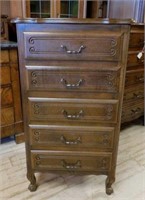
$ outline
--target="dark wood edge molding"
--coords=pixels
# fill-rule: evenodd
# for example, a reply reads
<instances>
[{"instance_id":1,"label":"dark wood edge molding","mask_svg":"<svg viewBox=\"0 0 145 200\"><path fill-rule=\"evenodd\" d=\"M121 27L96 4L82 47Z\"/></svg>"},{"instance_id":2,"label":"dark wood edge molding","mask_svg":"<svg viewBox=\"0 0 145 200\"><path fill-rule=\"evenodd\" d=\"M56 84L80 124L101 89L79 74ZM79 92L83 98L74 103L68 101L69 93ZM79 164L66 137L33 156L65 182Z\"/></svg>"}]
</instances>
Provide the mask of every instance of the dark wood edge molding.
<instances>
[{"instance_id":1,"label":"dark wood edge molding","mask_svg":"<svg viewBox=\"0 0 145 200\"><path fill-rule=\"evenodd\" d=\"M34 24L37 23L51 23L53 24L60 23L64 24L63 23L67 24L66 23L70 24L68 23L74 23L81 24L79 23L84 24L89 24L93 23L100 24L131 24L135 22L133 19L117 19L101 18L103 19L97 18L98 19L94 18L79 19L65 18L67 19L57 18L14 18L16 19L11 19L11 23L31 23L29 24L34 23Z\"/></svg>"}]
</instances>

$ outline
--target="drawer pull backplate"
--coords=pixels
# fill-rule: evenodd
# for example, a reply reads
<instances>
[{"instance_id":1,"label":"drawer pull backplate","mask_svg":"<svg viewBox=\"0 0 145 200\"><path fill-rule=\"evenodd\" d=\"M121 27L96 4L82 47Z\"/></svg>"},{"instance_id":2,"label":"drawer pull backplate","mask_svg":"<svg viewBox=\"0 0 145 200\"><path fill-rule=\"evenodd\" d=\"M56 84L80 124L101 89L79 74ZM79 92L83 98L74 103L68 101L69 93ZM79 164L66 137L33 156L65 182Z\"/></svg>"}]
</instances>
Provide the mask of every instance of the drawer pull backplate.
<instances>
[{"instance_id":1,"label":"drawer pull backplate","mask_svg":"<svg viewBox=\"0 0 145 200\"><path fill-rule=\"evenodd\" d=\"M68 163L64 160L61 161L63 167L66 169L71 170L77 169L81 168L81 161L79 160L75 163Z\"/></svg>"},{"instance_id":2,"label":"drawer pull backplate","mask_svg":"<svg viewBox=\"0 0 145 200\"><path fill-rule=\"evenodd\" d=\"M68 50L68 48L66 46L62 45L61 44L61 48L64 49L67 54L78 54L82 53L82 50L86 48L85 46L81 45L78 50Z\"/></svg>"},{"instance_id":3,"label":"drawer pull backplate","mask_svg":"<svg viewBox=\"0 0 145 200\"><path fill-rule=\"evenodd\" d=\"M75 88L79 88L84 81L82 80L84 79L80 79L76 84L71 84L67 82L63 77L61 80L61 83L67 88L71 88L71 89Z\"/></svg>"},{"instance_id":4,"label":"drawer pull backplate","mask_svg":"<svg viewBox=\"0 0 145 200\"><path fill-rule=\"evenodd\" d=\"M78 119L82 117L84 113L83 110L79 110L81 111L77 114L67 114L69 113L65 110L62 111L62 112L65 118L70 119Z\"/></svg>"},{"instance_id":5,"label":"drawer pull backplate","mask_svg":"<svg viewBox=\"0 0 145 200\"><path fill-rule=\"evenodd\" d=\"M81 143L81 137L79 137L75 140L69 140L71 141L67 140L63 135L60 137L60 139L64 144L69 145L76 145L80 143Z\"/></svg>"}]
</instances>

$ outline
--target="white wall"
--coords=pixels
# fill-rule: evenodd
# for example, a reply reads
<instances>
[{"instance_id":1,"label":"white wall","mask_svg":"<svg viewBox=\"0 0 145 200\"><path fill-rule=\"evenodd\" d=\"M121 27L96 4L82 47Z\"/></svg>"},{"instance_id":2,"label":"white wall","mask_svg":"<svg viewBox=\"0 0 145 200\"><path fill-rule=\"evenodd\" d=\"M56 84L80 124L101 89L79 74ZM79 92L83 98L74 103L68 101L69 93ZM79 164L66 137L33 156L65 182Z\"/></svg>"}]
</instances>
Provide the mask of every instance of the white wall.
<instances>
[{"instance_id":1,"label":"white wall","mask_svg":"<svg viewBox=\"0 0 145 200\"><path fill-rule=\"evenodd\" d=\"M1 14L9 15L7 16L11 18L20 17L25 17L25 0L0 0L1 2Z\"/></svg>"},{"instance_id":2,"label":"white wall","mask_svg":"<svg viewBox=\"0 0 145 200\"><path fill-rule=\"evenodd\" d=\"M130 18L134 19L138 22L143 22L144 15L145 11L145 0L109 0L110 4L109 5L109 18Z\"/></svg>"},{"instance_id":3,"label":"white wall","mask_svg":"<svg viewBox=\"0 0 145 200\"><path fill-rule=\"evenodd\" d=\"M134 14L134 8L135 0L110 0L110 4L109 15L110 18L133 18Z\"/></svg>"}]
</instances>

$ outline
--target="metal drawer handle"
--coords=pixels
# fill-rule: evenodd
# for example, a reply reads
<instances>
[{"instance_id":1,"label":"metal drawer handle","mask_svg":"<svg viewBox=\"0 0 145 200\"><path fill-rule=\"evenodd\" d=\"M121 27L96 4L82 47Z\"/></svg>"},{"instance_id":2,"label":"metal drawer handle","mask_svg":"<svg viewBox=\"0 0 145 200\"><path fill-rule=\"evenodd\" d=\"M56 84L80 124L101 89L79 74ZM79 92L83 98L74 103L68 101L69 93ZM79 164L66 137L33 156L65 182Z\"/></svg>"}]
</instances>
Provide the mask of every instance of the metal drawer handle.
<instances>
[{"instance_id":1,"label":"metal drawer handle","mask_svg":"<svg viewBox=\"0 0 145 200\"><path fill-rule=\"evenodd\" d=\"M64 144L69 145L76 145L80 143L81 143L81 137L79 136L76 140L72 140L68 141L63 135L60 137L60 139Z\"/></svg>"},{"instance_id":2,"label":"metal drawer handle","mask_svg":"<svg viewBox=\"0 0 145 200\"><path fill-rule=\"evenodd\" d=\"M144 59L137 58L137 62L140 63L144 63Z\"/></svg>"},{"instance_id":3,"label":"metal drawer handle","mask_svg":"<svg viewBox=\"0 0 145 200\"><path fill-rule=\"evenodd\" d=\"M136 77L137 80L141 82L142 82L144 81L144 77L142 76L138 77Z\"/></svg>"},{"instance_id":4,"label":"metal drawer handle","mask_svg":"<svg viewBox=\"0 0 145 200\"><path fill-rule=\"evenodd\" d=\"M71 88L71 89L75 88L79 88L84 81L85 80L81 79L75 84L71 84L67 82L67 79L66 81L63 77L61 80L61 83L67 88Z\"/></svg>"},{"instance_id":5,"label":"metal drawer handle","mask_svg":"<svg viewBox=\"0 0 145 200\"><path fill-rule=\"evenodd\" d=\"M137 109L133 109L131 110L132 114L137 114L141 112L141 108L135 108Z\"/></svg>"},{"instance_id":6,"label":"metal drawer handle","mask_svg":"<svg viewBox=\"0 0 145 200\"><path fill-rule=\"evenodd\" d=\"M141 93L137 94L135 93L133 94L135 99L140 99L144 97L145 96Z\"/></svg>"},{"instance_id":7,"label":"metal drawer handle","mask_svg":"<svg viewBox=\"0 0 145 200\"><path fill-rule=\"evenodd\" d=\"M61 44L61 48L64 49L67 54L79 54L83 51L82 50L86 48L85 46L81 45L79 49L77 50L68 50L66 46L62 45Z\"/></svg>"},{"instance_id":8,"label":"metal drawer handle","mask_svg":"<svg viewBox=\"0 0 145 200\"><path fill-rule=\"evenodd\" d=\"M72 114L74 115L68 114L69 113L65 110L62 110L62 112L65 118L70 119L80 119L84 114L83 110L79 110L81 111L77 114Z\"/></svg>"},{"instance_id":9,"label":"metal drawer handle","mask_svg":"<svg viewBox=\"0 0 145 200\"><path fill-rule=\"evenodd\" d=\"M64 168L70 170L77 169L81 168L81 161L79 160L75 163L68 163L64 160L62 160L61 163Z\"/></svg>"}]
</instances>

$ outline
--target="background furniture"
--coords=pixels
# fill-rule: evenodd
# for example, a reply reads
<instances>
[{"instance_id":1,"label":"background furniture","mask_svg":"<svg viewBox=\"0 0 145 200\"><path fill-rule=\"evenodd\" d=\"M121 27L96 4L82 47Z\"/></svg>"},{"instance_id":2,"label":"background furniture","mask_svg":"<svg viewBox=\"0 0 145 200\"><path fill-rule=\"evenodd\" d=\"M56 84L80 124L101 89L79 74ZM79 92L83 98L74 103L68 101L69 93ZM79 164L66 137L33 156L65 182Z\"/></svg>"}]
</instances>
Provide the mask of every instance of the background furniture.
<instances>
[{"instance_id":1,"label":"background furniture","mask_svg":"<svg viewBox=\"0 0 145 200\"><path fill-rule=\"evenodd\" d=\"M111 186L115 179L115 173L122 107L123 95L125 80L125 69L126 69L130 22L126 21L81 20L61 19L56 20L52 19L46 20L42 19L22 20L16 19L18 40L19 51L21 84L22 88L23 105L26 140L27 164L27 176L30 182L29 187L30 191L35 191L37 187L34 173L39 171L43 172L81 174L97 174L107 175L106 184L106 193L110 195L113 191Z\"/></svg>"},{"instance_id":2,"label":"background furniture","mask_svg":"<svg viewBox=\"0 0 145 200\"><path fill-rule=\"evenodd\" d=\"M108 17L109 8L109 4L107 0L102 1L90 0L55 0L38 0L32 1L34 0L29 0L27 1L26 2L26 15L27 17L46 18L68 18L66 17L73 18L104 18Z\"/></svg>"},{"instance_id":3,"label":"background furniture","mask_svg":"<svg viewBox=\"0 0 145 200\"><path fill-rule=\"evenodd\" d=\"M40 0L27 0L21 0L17 1L11 0L4 1L6 0L1 0L1 6L2 14L7 15L11 18L20 17L36 17L41 16L41 17L45 16L55 18L60 17L66 10L65 14L73 14L68 10L66 9L68 4L72 6L72 11L73 9L73 2L78 2L78 17L81 18L91 17L96 18L119 18L131 18L135 20L137 21L135 22L141 23L145 22L145 4L144 0L96 0L66 0L68 1L62 0ZM64 11L63 10L64 6L62 5L66 5L66 7ZM40 3L40 7L36 5ZM36 4L35 8L34 4ZM33 4L32 6L30 5Z\"/></svg>"},{"instance_id":4,"label":"background furniture","mask_svg":"<svg viewBox=\"0 0 145 200\"><path fill-rule=\"evenodd\" d=\"M109 12L108 17L111 18L120 18L124 19L129 18L133 19L138 23L145 23L145 1L143 0L108 0Z\"/></svg>"},{"instance_id":5,"label":"background furniture","mask_svg":"<svg viewBox=\"0 0 145 200\"><path fill-rule=\"evenodd\" d=\"M23 128L22 115L21 102L20 89L19 76L18 61L17 48L17 44L13 42L7 41L2 41L1 44L1 78L0 83L1 89L0 87L1 101L1 138L3 138L14 135L17 143L18 143L24 140L23 136Z\"/></svg>"},{"instance_id":6,"label":"background furniture","mask_svg":"<svg viewBox=\"0 0 145 200\"><path fill-rule=\"evenodd\" d=\"M145 44L144 41L144 24L132 24L131 26L130 39L129 44L128 59L126 75L125 86L122 116L122 123L127 122L129 122L139 118L144 115L144 49L143 49ZM142 56L140 59L136 56L141 52L142 52Z\"/></svg>"}]
</instances>

